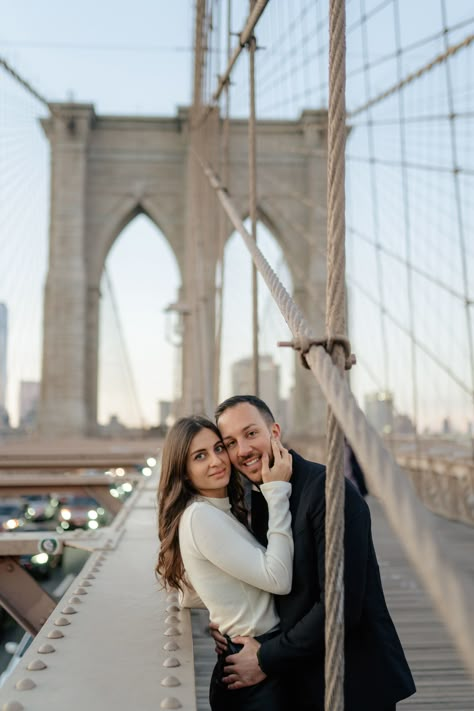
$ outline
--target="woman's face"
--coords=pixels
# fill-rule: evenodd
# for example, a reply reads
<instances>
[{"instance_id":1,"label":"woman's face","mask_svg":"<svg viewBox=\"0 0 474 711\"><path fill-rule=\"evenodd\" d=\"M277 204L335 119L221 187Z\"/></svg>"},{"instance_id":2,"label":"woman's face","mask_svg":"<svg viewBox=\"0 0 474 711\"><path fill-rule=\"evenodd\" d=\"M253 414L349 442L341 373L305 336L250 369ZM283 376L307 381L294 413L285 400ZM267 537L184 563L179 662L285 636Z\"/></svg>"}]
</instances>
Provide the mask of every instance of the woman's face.
<instances>
[{"instance_id":1,"label":"woman's face","mask_svg":"<svg viewBox=\"0 0 474 711\"><path fill-rule=\"evenodd\" d=\"M187 459L187 474L192 483L202 496L221 498L227 496L227 486L229 482L231 469L230 461L226 450L220 438L210 429L201 429L194 437L191 443Z\"/></svg>"}]
</instances>

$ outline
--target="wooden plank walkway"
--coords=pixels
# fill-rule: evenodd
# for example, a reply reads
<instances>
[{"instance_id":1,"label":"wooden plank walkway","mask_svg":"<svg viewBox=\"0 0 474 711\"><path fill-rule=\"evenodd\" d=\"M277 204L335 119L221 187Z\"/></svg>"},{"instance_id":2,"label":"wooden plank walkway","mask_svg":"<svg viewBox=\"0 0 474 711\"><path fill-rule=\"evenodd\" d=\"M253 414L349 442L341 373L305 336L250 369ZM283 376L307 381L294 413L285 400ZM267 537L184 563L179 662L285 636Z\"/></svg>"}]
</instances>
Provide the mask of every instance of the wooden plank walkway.
<instances>
[{"instance_id":1,"label":"wooden plank walkway","mask_svg":"<svg viewBox=\"0 0 474 711\"><path fill-rule=\"evenodd\" d=\"M431 601L408 562L400 545L385 518L380 504L370 496L368 500L372 515L373 535L387 602L412 670L417 688L417 694L396 707L403 711L474 711L474 682L466 673L448 634L433 607ZM207 631L207 614L203 611L193 611L192 615L198 711L209 711L208 694L209 677L215 661L214 644ZM474 528L434 516L436 526L452 557L474 580Z\"/></svg>"}]
</instances>

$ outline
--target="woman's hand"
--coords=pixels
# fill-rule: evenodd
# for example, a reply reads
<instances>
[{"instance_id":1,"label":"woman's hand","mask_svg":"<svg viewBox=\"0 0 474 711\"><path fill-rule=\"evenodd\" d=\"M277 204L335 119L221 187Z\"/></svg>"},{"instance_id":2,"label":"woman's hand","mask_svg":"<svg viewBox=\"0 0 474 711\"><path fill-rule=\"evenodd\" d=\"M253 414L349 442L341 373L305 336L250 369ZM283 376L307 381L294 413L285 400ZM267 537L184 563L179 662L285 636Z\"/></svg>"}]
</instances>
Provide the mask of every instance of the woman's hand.
<instances>
[{"instance_id":1,"label":"woman's hand","mask_svg":"<svg viewBox=\"0 0 474 711\"><path fill-rule=\"evenodd\" d=\"M274 462L271 468L269 466L269 458L267 454L262 455L262 477L263 483L267 483L275 481L281 481L290 482L292 471L292 457L288 450L284 448L279 440L271 437L271 444Z\"/></svg>"},{"instance_id":2,"label":"woman's hand","mask_svg":"<svg viewBox=\"0 0 474 711\"><path fill-rule=\"evenodd\" d=\"M218 625L210 621L209 628L210 633L214 640L216 644L215 650L217 654L224 654L228 651L227 646L227 640L219 631Z\"/></svg>"}]
</instances>

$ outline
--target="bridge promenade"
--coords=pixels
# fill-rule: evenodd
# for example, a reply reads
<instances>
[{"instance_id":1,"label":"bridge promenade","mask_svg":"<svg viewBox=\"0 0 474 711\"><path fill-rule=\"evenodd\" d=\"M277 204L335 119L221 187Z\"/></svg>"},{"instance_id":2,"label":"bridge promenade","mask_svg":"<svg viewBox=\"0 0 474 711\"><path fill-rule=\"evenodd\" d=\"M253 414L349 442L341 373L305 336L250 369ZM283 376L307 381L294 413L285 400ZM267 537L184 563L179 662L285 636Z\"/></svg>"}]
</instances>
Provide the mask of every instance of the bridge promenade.
<instances>
[{"instance_id":1,"label":"bridge promenade","mask_svg":"<svg viewBox=\"0 0 474 711\"><path fill-rule=\"evenodd\" d=\"M72 711L136 708L145 711L158 708L179 708L208 711L207 695L209 678L215 658L212 639L208 636L206 612L179 610L176 594L165 594L154 579L153 570L158 545L156 537L156 487L158 474L156 469L152 478L142 480L109 527L89 535L64 534L64 545L82 546L90 552L87 562L39 630L30 647L0 691L1 708L7 710L58 711L66 706ZM418 693L399 707L403 709L417 711L472 711L474 696L474 684L465 671L452 642L387 522L380 502L369 496L374 536L387 601L415 677ZM433 515L435 526L451 558L474 579L474 527ZM3 570L9 545L5 542L0 552ZM20 534L25 547L28 537L37 540L37 534Z\"/></svg>"},{"instance_id":2,"label":"bridge promenade","mask_svg":"<svg viewBox=\"0 0 474 711\"><path fill-rule=\"evenodd\" d=\"M396 706L402 711L471 711L474 707L474 682L465 671L454 647L428 596L410 565L397 539L387 522L381 504L373 497L367 497L371 511L374 541L380 566L382 580L388 606L405 650L417 687L417 694ZM206 633L206 613L196 612L193 616L193 638L195 654L197 711L208 711L207 694L209 677L215 658L213 642ZM445 543L450 555L455 558L460 567L467 570L474 581L474 528L461 523L457 523L438 516L432 516L438 531Z\"/></svg>"}]
</instances>

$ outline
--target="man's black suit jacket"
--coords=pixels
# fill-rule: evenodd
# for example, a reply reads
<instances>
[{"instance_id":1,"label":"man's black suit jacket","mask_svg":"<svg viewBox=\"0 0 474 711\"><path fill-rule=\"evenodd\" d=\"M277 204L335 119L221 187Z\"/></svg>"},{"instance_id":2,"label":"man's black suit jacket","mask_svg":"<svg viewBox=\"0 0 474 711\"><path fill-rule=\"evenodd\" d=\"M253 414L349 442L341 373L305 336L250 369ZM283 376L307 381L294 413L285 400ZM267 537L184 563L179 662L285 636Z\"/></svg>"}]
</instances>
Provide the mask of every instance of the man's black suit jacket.
<instances>
[{"instance_id":1,"label":"man's black suit jacket","mask_svg":"<svg viewBox=\"0 0 474 711\"><path fill-rule=\"evenodd\" d=\"M260 655L262 668L270 676L287 677L291 689L302 699L294 706L299 709L324 710L324 679L325 619L324 600L325 578L325 466L305 460L293 451L292 492L290 502L294 543L294 561L292 590L288 595L276 597L282 634L262 644ZM367 504L350 482L346 480L345 506L345 711L380 711L415 693L415 685L396 631L386 606L371 531L370 513ZM258 539L266 543L268 513L262 494L254 493L252 497L252 526Z\"/></svg>"}]
</instances>

